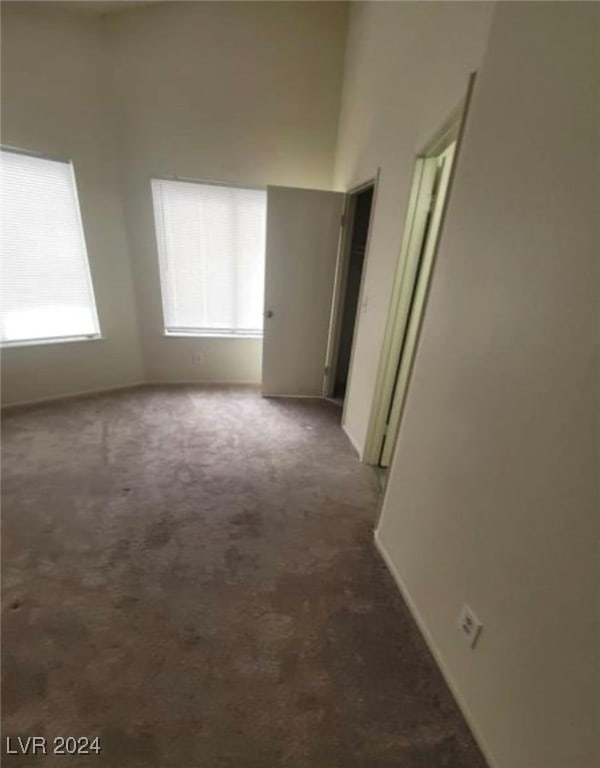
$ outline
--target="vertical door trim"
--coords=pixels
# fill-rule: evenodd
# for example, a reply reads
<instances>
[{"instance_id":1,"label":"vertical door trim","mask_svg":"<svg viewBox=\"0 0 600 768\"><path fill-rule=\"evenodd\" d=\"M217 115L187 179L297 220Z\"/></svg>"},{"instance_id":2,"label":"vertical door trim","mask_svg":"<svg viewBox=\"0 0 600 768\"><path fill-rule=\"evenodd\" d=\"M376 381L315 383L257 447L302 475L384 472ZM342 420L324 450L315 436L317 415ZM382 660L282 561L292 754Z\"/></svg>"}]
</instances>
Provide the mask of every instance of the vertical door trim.
<instances>
[{"instance_id":1,"label":"vertical door trim","mask_svg":"<svg viewBox=\"0 0 600 768\"><path fill-rule=\"evenodd\" d=\"M390 303L390 311L383 344L383 350L390 350L386 356L382 353L377 377L375 407L371 419L365 452L363 459L366 463L378 464L393 392L398 366L418 264L419 256L429 209L429 200L434 181L437 164L435 160L424 158L417 158L415 166L406 219L407 223L404 233Z\"/></svg>"},{"instance_id":2,"label":"vertical door trim","mask_svg":"<svg viewBox=\"0 0 600 768\"><path fill-rule=\"evenodd\" d=\"M385 333L381 351L362 461L375 465L379 463L388 415L390 411L407 318L402 322L402 304L405 263L413 245L415 217L419 214L418 201L423 192L422 185L428 178L423 176L427 161L432 162L432 156L438 156L444 148L442 142L449 145L451 136L455 136L456 146L438 231L432 257L431 272L434 268L441 233L444 223L469 109L472 98L476 75L474 71L469 78L465 98L428 147L417 159L406 217L407 224L403 236L399 260L394 278ZM426 310L429 288L427 284L423 300L423 316Z\"/></svg>"},{"instance_id":3,"label":"vertical door trim","mask_svg":"<svg viewBox=\"0 0 600 768\"><path fill-rule=\"evenodd\" d=\"M342 301L345 291L349 260L350 247L352 235L352 225L354 216L355 200L349 191L345 197L338 248L331 305L323 385L323 397L332 397L335 384L335 378L334 374L337 363L339 340L341 329Z\"/></svg>"},{"instance_id":4,"label":"vertical door trim","mask_svg":"<svg viewBox=\"0 0 600 768\"><path fill-rule=\"evenodd\" d=\"M381 169L379 165L374 178L373 187L373 193L367 238L365 246L365 253L362 270L354 329L349 362L347 383L346 388L346 394L343 405L341 423L342 428L344 428L349 400L348 395L351 389L352 375L355 358L356 345L363 304L364 289L366 276L369 267L374 219L377 208L377 203L379 192Z\"/></svg>"},{"instance_id":5,"label":"vertical door trim","mask_svg":"<svg viewBox=\"0 0 600 768\"><path fill-rule=\"evenodd\" d=\"M391 405L388 415L378 463L386 468L390 464L397 437L405 403L425 307L425 302L433 264L433 258L439 237L442 223L442 217L449 189L449 181L452 170L456 144L454 142L435 159L436 164L442 159L441 174L435 201L430 211L431 218L430 227L423 240L410 306L407 311L407 316L398 369L391 396Z\"/></svg>"}]
</instances>

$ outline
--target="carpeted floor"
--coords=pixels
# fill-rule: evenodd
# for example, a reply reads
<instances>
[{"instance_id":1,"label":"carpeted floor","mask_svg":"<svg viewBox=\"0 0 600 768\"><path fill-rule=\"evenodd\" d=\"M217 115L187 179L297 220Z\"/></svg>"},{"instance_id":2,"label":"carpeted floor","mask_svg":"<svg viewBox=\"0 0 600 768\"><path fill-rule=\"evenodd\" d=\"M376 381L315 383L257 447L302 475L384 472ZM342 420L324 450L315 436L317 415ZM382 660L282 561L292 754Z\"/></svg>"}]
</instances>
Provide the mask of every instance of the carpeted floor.
<instances>
[{"instance_id":1,"label":"carpeted floor","mask_svg":"<svg viewBox=\"0 0 600 768\"><path fill-rule=\"evenodd\" d=\"M102 753L85 756L10 756L6 765L129 768L484 768L485 764L371 539L379 499L376 473L359 463L339 425L340 409L326 401L261 399L252 389L178 387L116 393L9 412L3 421L3 737L42 735L51 740L57 736L99 736Z\"/></svg>"}]
</instances>

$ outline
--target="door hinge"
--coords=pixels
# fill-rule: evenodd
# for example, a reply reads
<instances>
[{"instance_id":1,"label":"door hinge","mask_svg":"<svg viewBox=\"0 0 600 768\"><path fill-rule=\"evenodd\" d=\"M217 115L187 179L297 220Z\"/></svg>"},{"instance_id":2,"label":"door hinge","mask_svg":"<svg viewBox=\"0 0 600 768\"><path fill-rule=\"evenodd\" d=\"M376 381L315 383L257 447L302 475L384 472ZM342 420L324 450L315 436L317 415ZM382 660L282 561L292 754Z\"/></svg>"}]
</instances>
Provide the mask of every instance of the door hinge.
<instances>
[{"instance_id":1,"label":"door hinge","mask_svg":"<svg viewBox=\"0 0 600 768\"><path fill-rule=\"evenodd\" d=\"M325 366L324 371L325 376L329 375L329 366Z\"/></svg>"}]
</instances>

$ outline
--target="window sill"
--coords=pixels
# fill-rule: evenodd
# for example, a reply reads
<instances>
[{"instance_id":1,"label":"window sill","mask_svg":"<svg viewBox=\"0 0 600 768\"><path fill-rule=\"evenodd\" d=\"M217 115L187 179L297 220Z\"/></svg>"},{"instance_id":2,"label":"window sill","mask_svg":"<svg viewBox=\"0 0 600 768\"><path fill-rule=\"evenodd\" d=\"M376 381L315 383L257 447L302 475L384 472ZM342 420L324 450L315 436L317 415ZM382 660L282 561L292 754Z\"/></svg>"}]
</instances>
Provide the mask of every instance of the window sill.
<instances>
[{"instance_id":1,"label":"window sill","mask_svg":"<svg viewBox=\"0 0 600 768\"><path fill-rule=\"evenodd\" d=\"M4 342L0 343L0 349L6 349L39 346L45 346L55 344L59 344L79 342L101 341L105 339L100 335L95 335L93 336L82 336L66 337L43 339L38 339Z\"/></svg>"},{"instance_id":2,"label":"window sill","mask_svg":"<svg viewBox=\"0 0 600 768\"><path fill-rule=\"evenodd\" d=\"M166 338L184 338L207 339L232 339L243 340L248 339L255 340L263 338L263 334L240 334L220 332L211 333L209 332L182 332L164 331L162 335Z\"/></svg>"}]
</instances>

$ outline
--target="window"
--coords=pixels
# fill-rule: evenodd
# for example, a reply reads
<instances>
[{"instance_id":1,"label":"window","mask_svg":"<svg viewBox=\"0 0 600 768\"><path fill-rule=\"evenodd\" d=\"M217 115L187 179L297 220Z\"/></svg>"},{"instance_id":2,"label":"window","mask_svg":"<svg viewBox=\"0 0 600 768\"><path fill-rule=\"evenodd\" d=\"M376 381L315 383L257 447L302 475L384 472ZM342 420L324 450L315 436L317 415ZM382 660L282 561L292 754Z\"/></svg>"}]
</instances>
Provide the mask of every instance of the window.
<instances>
[{"instance_id":1,"label":"window","mask_svg":"<svg viewBox=\"0 0 600 768\"><path fill-rule=\"evenodd\" d=\"M199 183L153 179L152 186L160 270L165 333L169 334L225 335L262 336L263 313L266 205L266 191Z\"/></svg>"},{"instance_id":2,"label":"window","mask_svg":"<svg viewBox=\"0 0 600 768\"><path fill-rule=\"evenodd\" d=\"M99 327L79 209L73 168L70 162L56 161L2 149L1 154L1 217L0 254L1 286L0 341L5 345L99 337Z\"/></svg>"}]
</instances>

